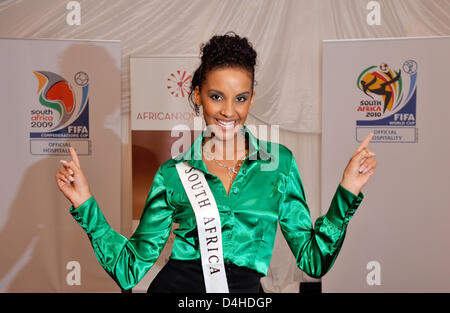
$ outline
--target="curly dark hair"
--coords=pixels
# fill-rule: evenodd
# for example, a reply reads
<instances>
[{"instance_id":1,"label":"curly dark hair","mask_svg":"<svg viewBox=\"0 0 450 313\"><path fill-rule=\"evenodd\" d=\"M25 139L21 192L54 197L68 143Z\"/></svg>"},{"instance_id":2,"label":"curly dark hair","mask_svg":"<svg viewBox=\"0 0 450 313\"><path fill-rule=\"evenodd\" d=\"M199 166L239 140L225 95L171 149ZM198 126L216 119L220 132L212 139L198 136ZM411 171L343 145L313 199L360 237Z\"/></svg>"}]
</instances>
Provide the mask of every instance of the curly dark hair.
<instances>
[{"instance_id":1,"label":"curly dark hair","mask_svg":"<svg viewBox=\"0 0 450 313\"><path fill-rule=\"evenodd\" d=\"M226 67L239 67L248 70L252 77L252 89L255 84L255 69L257 53L253 48L251 44L246 37L241 37L233 32L227 32L226 34L213 36L206 44L202 44L200 49L201 63L194 73L191 83L191 92L189 96L189 100L195 111L198 113L198 106L194 100L194 89L198 86L200 89L207 76L208 72L214 69Z\"/></svg>"}]
</instances>

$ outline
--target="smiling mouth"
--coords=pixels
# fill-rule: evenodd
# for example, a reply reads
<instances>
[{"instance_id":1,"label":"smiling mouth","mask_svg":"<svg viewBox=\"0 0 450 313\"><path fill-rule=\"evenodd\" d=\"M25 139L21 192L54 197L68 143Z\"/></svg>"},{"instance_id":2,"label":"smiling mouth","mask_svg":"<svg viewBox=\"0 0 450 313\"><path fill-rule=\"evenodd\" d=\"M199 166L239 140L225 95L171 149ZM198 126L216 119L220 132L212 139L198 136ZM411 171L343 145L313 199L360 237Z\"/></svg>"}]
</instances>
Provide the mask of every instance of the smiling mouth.
<instances>
[{"instance_id":1,"label":"smiling mouth","mask_svg":"<svg viewBox=\"0 0 450 313\"><path fill-rule=\"evenodd\" d=\"M237 123L237 120L232 120L228 121L224 120L215 119L218 125L225 129L230 129L234 128Z\"/></svg>"}]
</instances>

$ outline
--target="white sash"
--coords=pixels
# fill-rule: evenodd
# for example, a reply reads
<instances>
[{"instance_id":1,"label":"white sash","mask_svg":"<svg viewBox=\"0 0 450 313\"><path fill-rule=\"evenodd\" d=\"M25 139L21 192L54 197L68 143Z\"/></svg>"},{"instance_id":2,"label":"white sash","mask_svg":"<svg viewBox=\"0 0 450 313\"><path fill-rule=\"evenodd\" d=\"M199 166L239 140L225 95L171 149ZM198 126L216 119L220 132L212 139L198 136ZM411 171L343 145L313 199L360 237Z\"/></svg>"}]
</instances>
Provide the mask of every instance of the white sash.
<instances>
[{"instance_id":1,"label":"white sash","mask_svg":"<svg viewBox=\"0 0 450 313\"><path fill-rule=\"evenodd\" d=\"M176 166L179 176L193 209L196 217L200 250L206 290L207 293L229 293L224 264L222 246L222 233L219 213L215 199L202 172L190 166L184 162L179 162Z\"/></svg>"}]
</instances>

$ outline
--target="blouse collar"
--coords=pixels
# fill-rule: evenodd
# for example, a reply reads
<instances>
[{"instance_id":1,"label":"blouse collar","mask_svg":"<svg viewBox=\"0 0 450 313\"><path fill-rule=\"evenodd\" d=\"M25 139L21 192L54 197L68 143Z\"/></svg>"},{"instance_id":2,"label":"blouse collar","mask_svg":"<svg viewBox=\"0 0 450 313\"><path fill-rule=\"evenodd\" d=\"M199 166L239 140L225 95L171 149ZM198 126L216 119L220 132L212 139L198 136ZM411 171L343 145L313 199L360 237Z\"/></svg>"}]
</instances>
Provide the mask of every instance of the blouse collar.
<instances>
[{"instance_id":1,"label":"blouse collar","mask_svg":"<svg viewBox=\"0 0 450 313\"><path fill-rule=\"evenodd\" d=\"M197 137L192 144L188 150L178 155L173 158L174 162L169 166L174 166L180 162L187 161L189 165L200 170L204 171L206 173L208 172L206 166L203 161L202 156L202 145L206 136L206 128ZM240 131L244 133L249 143L249 154L247 158L251 161L259 160L266 162L270 162L273 157L273 154L269 152L267 148L271 146L271 143L261 140L255 137L245 124Z\"/></svg>"}]
</instances>

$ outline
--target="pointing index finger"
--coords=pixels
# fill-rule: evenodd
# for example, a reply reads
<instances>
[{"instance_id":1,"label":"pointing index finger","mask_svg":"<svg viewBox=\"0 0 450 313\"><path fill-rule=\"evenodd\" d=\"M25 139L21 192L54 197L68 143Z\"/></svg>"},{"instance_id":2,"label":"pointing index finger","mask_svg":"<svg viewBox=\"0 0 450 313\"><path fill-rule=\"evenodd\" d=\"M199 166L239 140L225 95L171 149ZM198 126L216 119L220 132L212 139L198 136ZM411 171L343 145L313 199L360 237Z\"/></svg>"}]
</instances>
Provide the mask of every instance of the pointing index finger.
<instances>
[{"instance_id":1,"label":"pointing index finger","mask_svg":"<svg viewBox=\"0 0 450 313\"><path fill-rule=\"evenodd\" d=\"M69 148L72 159L77 166L78 167L80 168L80 163L76 152L74 148L72 147Z\"/></svg>"},{"instance_id":2,"label":"pointing index finger","mask_svg":"<svg viewBox=\"0 0 450 313\"><path fill-rule=\"evenodd\" d=\"M369 134L363 141L358 148L357 151L358 152L362 151L363 149L367 147L373 136L372 132L371 134L370 132Z\"/></svg>"}]
</instances>

